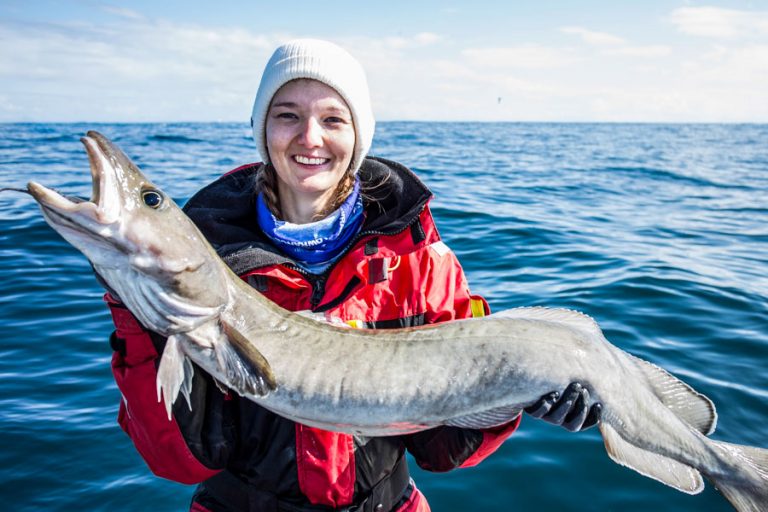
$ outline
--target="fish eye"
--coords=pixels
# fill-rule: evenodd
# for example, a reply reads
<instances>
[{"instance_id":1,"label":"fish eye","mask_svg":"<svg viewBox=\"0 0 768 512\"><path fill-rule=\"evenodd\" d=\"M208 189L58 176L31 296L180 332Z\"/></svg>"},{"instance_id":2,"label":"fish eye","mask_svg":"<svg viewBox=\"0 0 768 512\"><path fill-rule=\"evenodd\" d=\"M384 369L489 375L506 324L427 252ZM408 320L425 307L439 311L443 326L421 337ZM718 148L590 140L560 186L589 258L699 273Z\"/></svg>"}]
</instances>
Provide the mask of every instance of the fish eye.
<instances>
[{"instance_id":1,"label":"fish eye","mask_svg":"<svg viewBox=\"0 0 768 512\"><path fill-rule=\"evenodd\" d=\"M158 191L152 190L146 190L142 192L142 197L144 204L151 208L156 209L162 205L164 197Z\"/></svg>"}]
</instances>

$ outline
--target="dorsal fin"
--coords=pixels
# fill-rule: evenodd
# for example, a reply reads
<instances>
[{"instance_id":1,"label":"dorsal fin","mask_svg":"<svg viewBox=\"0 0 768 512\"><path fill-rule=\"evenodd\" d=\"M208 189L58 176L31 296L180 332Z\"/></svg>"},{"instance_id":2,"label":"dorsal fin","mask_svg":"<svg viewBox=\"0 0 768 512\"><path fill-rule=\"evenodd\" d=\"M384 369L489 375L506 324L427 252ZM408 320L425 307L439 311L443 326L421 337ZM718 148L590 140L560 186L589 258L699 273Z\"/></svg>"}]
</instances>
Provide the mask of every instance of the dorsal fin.
<instances>
[{"instance_id":1,"label":"dorsal fin","mask_svg":"<svg viewBox=\"0 0 768 512\"><path fill-rule=\"evenodd\" d=\"M580 330L592 333L602 333L601 329L595 320L586 314L573 310L561 308L550 308L538 306L532 307L523 307L505 310L491 315L491 318L497 317L526 319L547 321L552 322L566 324Z\"/></svg>"},{"instance_id":2,"label":"dorsal fin","mask_svg":"<svg viewBox=\"0 0 768 512\"><path fill-rule=\"evenodd\" d=\"M715 407L712 401L663 369L649 362L628 354L634 360L645 375L655 394L661 401L681 419L703 434L708 435L712 434L716 428L717 418ZM592 318L585 314L573 310L541 307L516 308L495 313L492 317L515 318L547 321L565 324L583 331L593 333L601 333L599 326Z\"/></svg>"},{"instance_id":3,"label":"dorsal fin","mask_svg":"<svg viewBox=\"0 0 768 512\"><path fill-rule=\"evenodd\" d=\"M649 362L629 354L632 360L636 362L645 375L656 395L662 402L680 418L704 435L710 435L715 431L717 420L717 415L714 403L708 398L665 370Z\"/></svg>"}]
</instances>

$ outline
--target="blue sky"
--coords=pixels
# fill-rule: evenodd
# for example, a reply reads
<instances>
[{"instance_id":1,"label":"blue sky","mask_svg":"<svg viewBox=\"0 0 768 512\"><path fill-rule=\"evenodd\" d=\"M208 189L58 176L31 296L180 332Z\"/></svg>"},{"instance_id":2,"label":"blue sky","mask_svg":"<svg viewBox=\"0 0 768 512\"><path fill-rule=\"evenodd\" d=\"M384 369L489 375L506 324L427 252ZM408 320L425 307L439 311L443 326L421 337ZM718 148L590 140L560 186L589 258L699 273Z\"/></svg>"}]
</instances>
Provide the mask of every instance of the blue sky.
<instances>
[{"instance_id":1,"label":"blue sky","mask_svg":"<svg viewBox=\"0 0 768 512\"><path fill-rule=\"evenodd\" d=\"M247 121L261 71L273 48L292 37L321 37L343 45L360 60L368 72L375 112L379 120L587 121L694 122L768 122L768 1L510 1L390 1L385 2L241 0L195 1L4 0L0 5L0 121L81 121L100 122L167 121Z\"/></svg>"}]
</instances>

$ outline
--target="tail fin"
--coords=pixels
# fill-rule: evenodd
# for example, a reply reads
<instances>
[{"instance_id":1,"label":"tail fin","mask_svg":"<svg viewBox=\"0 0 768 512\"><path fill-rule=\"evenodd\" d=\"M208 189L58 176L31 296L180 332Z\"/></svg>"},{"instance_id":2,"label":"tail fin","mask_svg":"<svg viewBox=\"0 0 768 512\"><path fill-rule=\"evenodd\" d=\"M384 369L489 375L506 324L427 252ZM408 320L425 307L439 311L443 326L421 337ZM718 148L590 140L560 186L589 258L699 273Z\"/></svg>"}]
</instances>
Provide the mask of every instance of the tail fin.
<instances>
[{"instance_id":1,"label":"tail fin","mask_svg":"<svg viewBox=\"0 0 768 512\"><path fill-rule=\"evenodd\" d=\"M727 463L733 467L734 471L727 475L707 475L708 478L739 512L759 512L768 510L768 450L754 447L719 442L713 442L716 449Z\"/></svg>"}]
</instances>

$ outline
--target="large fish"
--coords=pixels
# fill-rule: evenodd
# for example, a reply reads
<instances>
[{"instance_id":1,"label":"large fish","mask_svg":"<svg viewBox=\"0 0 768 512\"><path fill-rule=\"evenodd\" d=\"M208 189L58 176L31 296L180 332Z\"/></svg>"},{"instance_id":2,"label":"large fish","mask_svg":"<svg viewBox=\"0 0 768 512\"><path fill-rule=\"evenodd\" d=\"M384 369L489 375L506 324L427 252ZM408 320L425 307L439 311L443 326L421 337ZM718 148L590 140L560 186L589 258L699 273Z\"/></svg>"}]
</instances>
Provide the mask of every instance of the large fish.
<instances>
[{"instance_id":1,"label":"large fish","mask_svg":"<svg viewBox=\"0 0 768 512\"><path fill-rule=\"evenodd\" d=\"M346 328L286 311L270 302L232 273L181 209L145 177L121 150L95 131L82 138L89 157L93 181L92 201L72 200L32 181L27 185L50 226L86 255L96 270L145 327L169 337L158 370L158 395L169 411L178 394L189 396L195 363L224 386L284 417L312 426L367 436L395 435L446 425L480 428L506 423L541 396L575 381L585 384L592 400L604 404L599 426L609 455L616 462L689 494L701 492L705 475L739 511L768 510L768 450L710 440L717 418L713 402L660 368L610 345L593 319L573 311L539 308L515 309L485 317L416 328L377 331Z\"/></svg>"}]
</instances>

